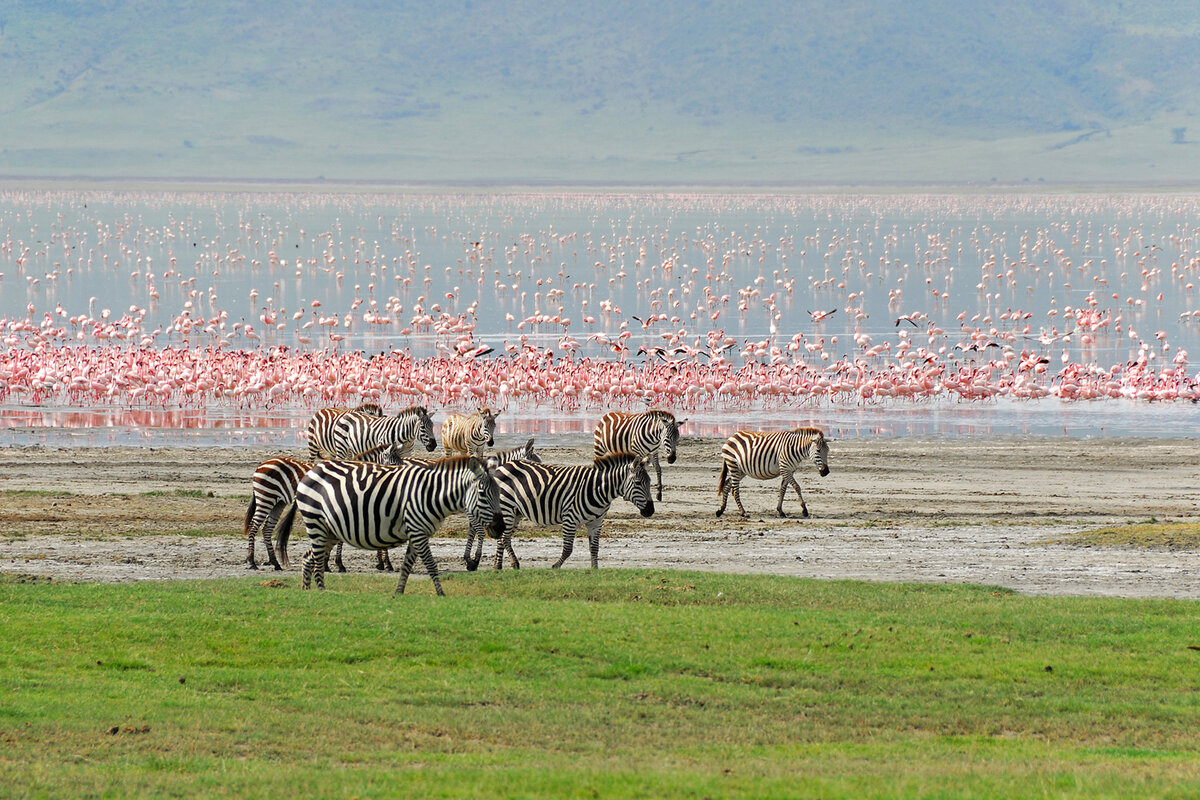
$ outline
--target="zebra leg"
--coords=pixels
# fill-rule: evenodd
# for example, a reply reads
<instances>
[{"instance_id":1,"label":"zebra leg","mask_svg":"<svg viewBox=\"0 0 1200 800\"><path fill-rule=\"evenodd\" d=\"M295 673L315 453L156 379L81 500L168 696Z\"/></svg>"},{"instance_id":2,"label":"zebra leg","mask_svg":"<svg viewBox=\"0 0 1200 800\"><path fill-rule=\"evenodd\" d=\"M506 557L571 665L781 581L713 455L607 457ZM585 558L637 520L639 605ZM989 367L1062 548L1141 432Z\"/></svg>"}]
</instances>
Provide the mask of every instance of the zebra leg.
<instances>
[{"instance_id":1,"label":"zebra leg","mask_svg":"<svg viewBox=\"0 0 1200 800\"><path fill-rule=\"evenodd\" d=\"M484 536L482 531L477 531L475 526L468 522L468 529L465 549L464 552L464 560L467 571L476 571L482 556L482 549ZM476 553L472 557L472 546L475 545Z\"/></svg>"},{"instance_id":2,"label":"zebra leg","mask_svg":"<svg viewBox=\"0 0 1200 800\"><path fill-rule=\"evenodd\" d=\"M339 541L336 547L335 558L335 565L339 573L346 573L347 571L342 559L343 547L343 542ZM326 567L324 571L330 571L326 562Z\"/></svg>"},{"instance_id":3,"label":"zebra leg","mask_svg":"<svg viewBox=\"0 0 1200 800\"><path fill-rule=\"evenodd\" d=\"M520 565L511 544L512 536L515 531L515 526L510 529L506 528L502 541L498 543L498 550L502 546L503 550L507 552L510 558L513 570L520 569ZM500 560L499 551L496 559Z\"/></svg>"},{"instance_id":4,"label":"zebra leg","mask_svg":"<svg viewBox=\"0 0 1200 800\"><path fill-rule=\"evenodd\" d=\"M802 511L801 516L806 519L810 516L802 495L800 487L795 477L794 473L787 473L784 484L781 488L781 493L780 508L782 517L782 496L788 482L795 488L798 497L801 503L801 507Z\"/></svg>"},{"instance_id":5,"label":"zebra leg","mask_svg":"<svg viewBox=\"0 0 1200 800\"><path fill-rule=\"evenodd\" d=\"M415 564L417 552L414 541L410 536L406 549L405 555L401 566L398 584L394 594L404 594L405 589L408 578Z\"/></svg>"},{"instance_id":6,"label":"zebra leg","mask_svg":"<svg viewBox=\"0 0 1200 800\"><path fill-rule=\"evenodd\" d=\"M716 512L716 517L721 517L725 511L729 497L731 486L732 485L728 481L721 489L721 502L720 506Z\"/></svg>"},{"instance_id":7,"label":"zebra leg","mask_svg":"<svg viewBox=\"0 0 1200 800\"><path fill-rule=\"evenodd\" d=\"M301 590L310 590L314 570L315 560L311 546L303 555L301 563L302 567L301 573L302 575Z\"/></svg>"},{"instance_id":8,"label":"zebra leg","mask_svg":"<svg viewBox=\"0 0 1200 800\"><path fill-rule=\"evenodd\" d=\"M277 559L271 539L271 535L278 523L282 512L286 506L277 503L270 511L262 527L262 534L265 551L267 555L267 563L277 571L283 570Z\"/></svg>"},{"instance_id":9,"label":"zebra leg","mask_svg":"<svg viewBox=\"0 0 1200 800\"><path fill-rule=\"evenodd\" d=\"M302 560L302 579L301 588L305 590L309 589L315 576L317 590L325 590L324 573L331 545L331 540L324 538L312 538L310 547L305 553Z\"/></svg>"},{"instance_id":10,"label":"zebra leg","mask_svg":"<svg viewBox=\"0 0 1200 800\"><path fill-rule=\"evenodd\" d=\"M563 545L562 554L558 560L552 566L552 568L560 568L570 555L573 549L576 527L574 520L567 521L565 520L563 524L563 535L562 539Z\"/></svg>"},{"instance_id":11,"label":"zebra leg","mask_svg":"<svg viewBox=\"0 0 1200 800\"><path fill-rule=\"evenodd\" d=\"M376 567L377 571L394 571L387 549L381 549L376 551Z\"/></svg>"},{"instance_id":12,"label":"zebra leg","mask_svg":"<svg viewBox=\"0 0 1200 800\"><path fill-rule=\"evenodd\" d=\"M741 516L748 519L749 516L744 507L740 498L740 485L743 475L739 473L732 473L727 485L732 494Z\"/></svg>"},{"instance_id":13,"label":"zebra leg","mask_svg":"<svg viewBox=\"0 0 1200 800\"><path fill-rule=\"evenodd\" d=\"M418 549L418 553L432 581L438 596L446 596L440 582L437 564L432 554L428 535L420 537Z\"/></svg>"},{"instance_id":14,"label":"zebra leg","mask_svg":"<svg viewBox=\"0 0 1200 800\"><path fill-rule=\"evenodd\" d=\"M587 523L587 528L592 569L598 569L598 553L599 549L601 528L603 521L603 516Z\"/></svg>"},{"instance_id":15,"label":"zebra leg","mask_svg":"<svg viewBox=\"0 0 1200 800\"><path fill-rule=\"evenodd\" d=\"M652 454L652 459L655 469L657 484L657 500L662 501L663 486L662 481L662 472L657 449Z\"/></svg>"},{"instance_id":16,"label":"zebra leg","mask_svg":"<svg viewBox=\"0 0 1200 800\"><path fill-rule=\"evenodd\" d=\"M254 542L258 526L259 511L257 507L256 499L252 493L250 502L245 516L244 527L244 534L247 538L247 553L246 562L249 569L253 570L257 570L257 566L254 555Z\"/></svg>"}]
</instances>

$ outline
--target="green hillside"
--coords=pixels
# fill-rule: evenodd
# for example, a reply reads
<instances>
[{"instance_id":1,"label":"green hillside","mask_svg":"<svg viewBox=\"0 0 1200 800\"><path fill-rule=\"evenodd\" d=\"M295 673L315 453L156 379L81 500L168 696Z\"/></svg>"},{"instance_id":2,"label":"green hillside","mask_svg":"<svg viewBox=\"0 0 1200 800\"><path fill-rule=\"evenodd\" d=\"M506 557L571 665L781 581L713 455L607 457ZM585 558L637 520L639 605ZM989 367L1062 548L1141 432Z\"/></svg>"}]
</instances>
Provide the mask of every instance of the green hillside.
<instances>
[{"instance_id":1,"label":"green hillside","mask_svg":"<svg viewBox=\"0 0 1200 800\"><path fill-rule=\"evenodd\" d=\"M46 1L0 6L0 175L436 181L808 183L882 181L1176 182L1200 180L1200 53L1200 8L1192 4L1072 0L980 4L935 0L889 3L855 0L569 4L552 10L537 2L286 2Z\"/></svg>"}]
</instances>

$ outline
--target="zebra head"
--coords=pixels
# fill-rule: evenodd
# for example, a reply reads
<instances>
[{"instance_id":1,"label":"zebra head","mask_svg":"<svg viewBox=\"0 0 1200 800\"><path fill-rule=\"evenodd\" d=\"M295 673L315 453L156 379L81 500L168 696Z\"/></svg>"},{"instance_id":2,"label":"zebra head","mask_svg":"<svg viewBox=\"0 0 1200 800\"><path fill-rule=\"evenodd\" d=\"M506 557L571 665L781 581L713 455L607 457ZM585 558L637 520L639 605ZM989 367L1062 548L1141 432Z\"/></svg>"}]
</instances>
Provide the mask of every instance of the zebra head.
<instances>
[{"instance_id":1,"label":"zebra head","mask_svg":"<svg viewBox=\"0 0 1200 800\"><path fill-rule=\"evenodd\" d=\"M677 456L677 449L679 437L679 428L687 421L687 419L676 421L672 415L666 414L663 419L664 422L660 444L660 448L665 448L667 452L667 463L671 464L675 463Z\"/></svg>"},{"instance_id":2,"label":"zebra head","mask_svg":"<svg viewBox=\"0 0 1200 800\"><path fill-rule=\"evenodd\" d=\"M486 462L482 462L479 458L472 456L467 464L475 479L468 486L465 501L465 508L470 531L486 530L489 538L500 539L504 532L504 520L500 510L499 486L493 475L500 461L492 456Z\"/></svg>"},{"instance_id":3,"label":"zebra head","mask_svg":"<svg viewBox=\"0 0 1200 800\"><path fill-rule=\"evenodd\" d=\"M434 428L432 418L429 412L423 407L416 407L415 410L419 417L417 428L416 439L426 446L427 451L432 451L436 449L437 445L434 435Z\"/></svg>"},{"instance_id":4,"label":"zebra head","mask_svg":"<svg viewBox=\"0 0 1200 800\"><path fill-rule=\"evenodd\" d=\"M818 474L822 477L828 475L829 471L828 461L829 455L829 450L828 443L822 434L818 433L817 437L813 442L810 448L811 458L818 468Z\"/></svg>"},{"instance_id":5,"label":"zebra head","mask_svg":"<svg viewBox=\"0 0 1200 800\"><path fill-rule=\"evenodd\" d=\"M652 517L655 511L653 497L651 491L651 482L646 468L650 455L629 457L628 464L621 479L619 491L622 497L634 505L639 511L642 517L647 518Z\"/></svg>"},{"instance_id":6,"label":"zebra head","mask_svg":"<svg viewBox=\"0 0 1200 800\"><path fill-rule=\"evenodd\" d=\"M496 426L496 418L500 412L494 412L488 407L482 407L478 413L481 419L484 431L487 437L486 441L487 447L494 447L494 438Z\"/></svg>"}]
</instances>

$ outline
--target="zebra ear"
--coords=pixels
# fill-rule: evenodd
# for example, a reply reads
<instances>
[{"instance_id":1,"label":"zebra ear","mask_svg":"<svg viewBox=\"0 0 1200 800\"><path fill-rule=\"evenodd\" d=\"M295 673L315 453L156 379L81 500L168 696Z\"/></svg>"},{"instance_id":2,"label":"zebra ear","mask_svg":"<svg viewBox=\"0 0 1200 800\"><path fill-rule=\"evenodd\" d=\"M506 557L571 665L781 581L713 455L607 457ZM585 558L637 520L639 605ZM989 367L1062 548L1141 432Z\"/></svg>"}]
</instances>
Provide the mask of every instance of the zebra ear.
<instances>
[{"instance_id":1,"label":"zebra ear","mask_svg":"<svg viewBox=\"0 0 1200 800\"><path fill-rule=\"evenodd\" d=\"M687 418L685 418L677 421L676 424L677 427L680 427L688 421Z\"/></svg>"}]
</instances>

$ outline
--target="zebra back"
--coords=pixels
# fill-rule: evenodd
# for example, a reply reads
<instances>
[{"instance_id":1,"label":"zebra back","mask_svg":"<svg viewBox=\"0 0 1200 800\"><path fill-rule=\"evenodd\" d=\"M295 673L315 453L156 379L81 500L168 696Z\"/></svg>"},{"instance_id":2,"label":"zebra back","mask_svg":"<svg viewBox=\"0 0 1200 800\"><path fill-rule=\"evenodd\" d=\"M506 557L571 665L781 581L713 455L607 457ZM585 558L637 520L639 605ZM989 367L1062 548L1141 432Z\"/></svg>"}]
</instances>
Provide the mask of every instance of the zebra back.
<instances>
[{"instance_id":1,"label":"zebra back","mask_svg":"<svg viewBox=\"0 0 1200 800\"><path fill-rule=\"evenodd\" d=\"M356 413L361 415L378 417L383 415L383 409L376 403L364 403L353 409L339 408L326 408L318 410L309 421L306 430L310 457L314 460L336 457L334 431L338 420L347 413Z\"/></svg>"},{"instance_id":2,"label":"zebra back","mask_svg":"<svg viewBox=\"0 0 1200 800\"><path fill-rule=\"evenodd\" d=\"M362 549L383 549L403 543L413 537L429 537L451 513L466 510L472 523L485 528L493 523L499 494L485 465L474 457L462 456L437 461L429 464L407 461L391 466L360 462L332 461L321 462L306 474L297 487L297 505L313 539L326 538L338 540ZM474 505L468 502L468 487L478 483L484 490L474 495Z\"/></svg>"},{"instance_id":3,"label":"zebra back","mask_svg":"<svg viewBox=\"0 0 1200 800\"><path fill-rule=\"evenodd\" d=\"M596 457L618 452L628 452L640 455L655 454L662 448L666 448L668 464L676 461L679 428L686 420L677 421L671 412L656 409L639 413L609 412L603 416L594 431L594 453Z\"/></svg>"},{"instance_id":4,"label":"zebra back","mask_svg":"<svg viewBox=\"0 0 1200 800\"><path fill-rule=\"evenodd\" d=\"M386 457L392 459L408 455L414 448L416 441L421 441L429 452L436 448L431 416L424 406L412 406L392 416L372 417L354 413L343 414L335 423L333 451L336 457L342 459L357 459L379 461L385 458L382 451L390 451Z\"/></svg>"},{"instance_id":5,"label":"zebra back","mask_svg":"<svg viewBox=\"0 0 1200 800\"><path fill-rule=\"evenodd\" d=\"M443 448L447 454L460 453L481 454L485 447L493 447L497 416L499 412L493 412L489 407L485 407L472 415L448 414L442 425Z\"/></svg>"}]
</instances>

